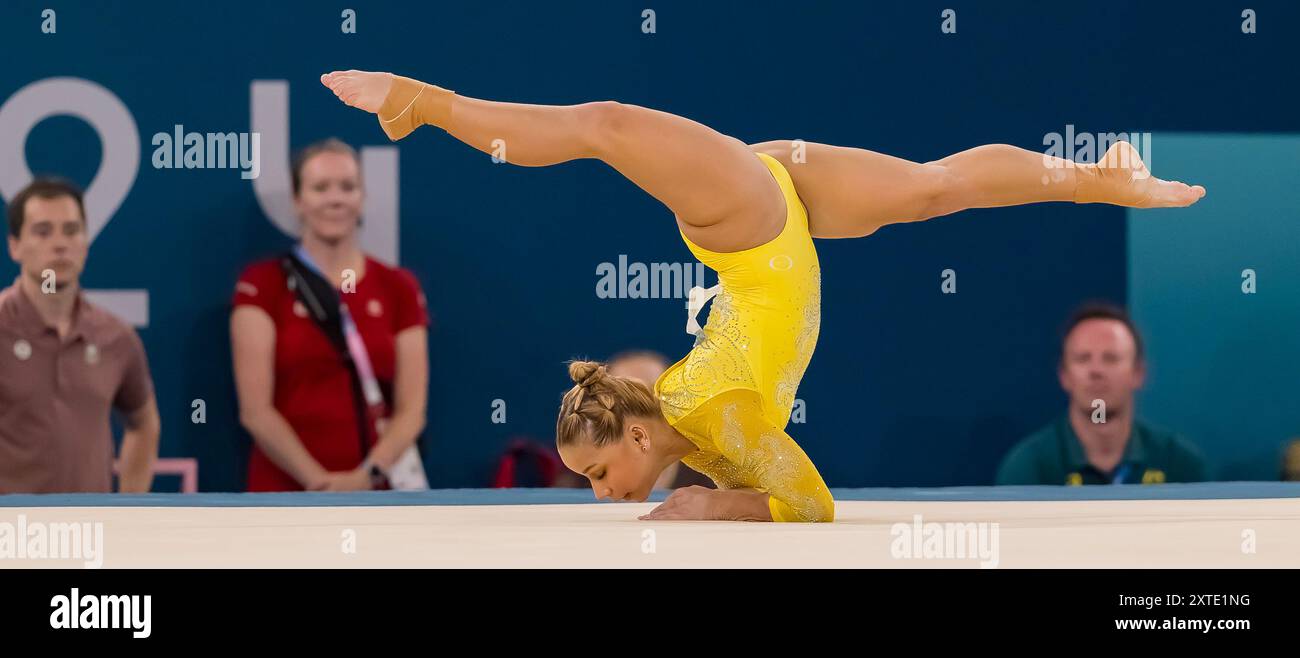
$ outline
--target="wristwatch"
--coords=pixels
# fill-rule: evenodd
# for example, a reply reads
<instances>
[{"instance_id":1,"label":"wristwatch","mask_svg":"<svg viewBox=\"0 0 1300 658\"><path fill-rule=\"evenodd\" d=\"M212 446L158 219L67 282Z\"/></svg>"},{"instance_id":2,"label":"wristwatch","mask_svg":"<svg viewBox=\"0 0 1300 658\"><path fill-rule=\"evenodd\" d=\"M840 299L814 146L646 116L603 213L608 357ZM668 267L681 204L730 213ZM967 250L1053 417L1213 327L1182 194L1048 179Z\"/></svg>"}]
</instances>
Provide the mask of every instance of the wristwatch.
<instances>
[{"instance_id":1,"label":"wristwatch","mask_svg":"<svg viewBox=\"0 0 1300 658\"><path fill-rule=\"evenodd\" d=\"M380 489L387 488L389 484L388 478L385 472L376 464L367 459L367 463L369 463L369 467L368 471L369 475L371 489Z\"/></svg>"}]
</instances>

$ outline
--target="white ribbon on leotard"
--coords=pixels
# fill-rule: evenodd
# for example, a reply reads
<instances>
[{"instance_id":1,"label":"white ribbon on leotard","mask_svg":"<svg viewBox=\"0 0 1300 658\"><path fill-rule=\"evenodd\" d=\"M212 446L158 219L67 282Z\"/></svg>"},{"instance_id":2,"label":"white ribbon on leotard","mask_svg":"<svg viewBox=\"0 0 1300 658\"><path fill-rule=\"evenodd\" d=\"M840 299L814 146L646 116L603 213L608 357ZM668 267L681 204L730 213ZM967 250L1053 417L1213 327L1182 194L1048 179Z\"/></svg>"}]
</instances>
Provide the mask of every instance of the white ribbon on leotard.
<instances>
[{"instance_id":1,"label":"white ribbon on leotard","mask_svg":"<svg viewBox=\"0 0 1300 658\"><path fill-rule=\"evenodd\" d=\"M722 287L720 283L710 288L704 288L696 285L689 290L687 303L688 317L686 327L686 333L698 336L702 329L696 318L707 302L720 293Z\"/></svg>"}]
</instances>

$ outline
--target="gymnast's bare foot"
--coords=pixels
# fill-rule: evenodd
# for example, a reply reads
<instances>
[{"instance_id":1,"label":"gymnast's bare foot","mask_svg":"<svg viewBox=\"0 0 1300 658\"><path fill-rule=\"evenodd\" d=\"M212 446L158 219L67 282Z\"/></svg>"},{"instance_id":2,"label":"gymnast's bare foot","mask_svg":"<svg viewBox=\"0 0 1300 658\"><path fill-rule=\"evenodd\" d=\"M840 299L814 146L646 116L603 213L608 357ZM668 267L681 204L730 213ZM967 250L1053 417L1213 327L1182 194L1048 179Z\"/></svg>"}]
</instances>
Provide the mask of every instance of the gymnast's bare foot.
<instances>
[{"instance_id":1,"label":"gymnast's bare foot","mask_svg":"<svg viewBox=\"0 0 1300 658\"><path fill-rule=\"evenodd\" d=\"M380 73L349 70L321 75L321 82L335 93L345 104L376 114L381 127L392 141L400 140L422 125L446 126L451 117L451 105L454 92L408 78L385 72Z\"/></svg>"},{"instance_id":2,"label":"gymnast's bare foot","mask_svg":"<svg viewBox=\"0 0 1300 658\"><path fill-rule=\"evenodd\" d=\"M392 86L393 74L386 72L349 71L336 71L322 75L320 79L323 85L331 89L338 98L348 105L372 113L379 113Z\"/></svg>"},{"instance_id":3,"label":"gymnast's bare foot","mask_svg":"<svg viewBox=\"0 0 1300 658\"><path fill-rule=\"evenodd\" d=\"M1117 142L1110 147L1097 164L1077 165L1078 184L1075 196L1076 203L1103 203L1140 208L1181 207L1191 206L1206 194L1205 188L1199 185L1193 186L1177 181L1166 181L1152 176L1137 150L1129 142Z\"/></svg>"}]
</instances>

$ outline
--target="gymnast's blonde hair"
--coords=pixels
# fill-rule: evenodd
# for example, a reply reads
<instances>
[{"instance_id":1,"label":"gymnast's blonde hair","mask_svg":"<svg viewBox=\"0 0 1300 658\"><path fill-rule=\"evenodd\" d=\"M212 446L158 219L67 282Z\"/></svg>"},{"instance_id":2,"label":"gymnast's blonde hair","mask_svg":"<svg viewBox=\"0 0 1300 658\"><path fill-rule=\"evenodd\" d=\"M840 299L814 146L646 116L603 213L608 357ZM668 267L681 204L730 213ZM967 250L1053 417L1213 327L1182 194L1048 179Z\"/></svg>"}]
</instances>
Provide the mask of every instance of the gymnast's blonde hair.
<instances>
[{"instance_id":1,"label":"gymnast's blonde hair","mask_svg":"<svg viewBox=\"0 0 1300 658\"><path fill-rule=\"evenodd\" d=\"M625 419L629 417L652 418L662 413L652 391L643 383L636 379L608 374L605 364L593 361L572 361L567 369L574 385L563 397L557 421L556 438L557 447L573 445L586 438L598 448L618 441L622 437Z\"/></svg>"}]
</instances>

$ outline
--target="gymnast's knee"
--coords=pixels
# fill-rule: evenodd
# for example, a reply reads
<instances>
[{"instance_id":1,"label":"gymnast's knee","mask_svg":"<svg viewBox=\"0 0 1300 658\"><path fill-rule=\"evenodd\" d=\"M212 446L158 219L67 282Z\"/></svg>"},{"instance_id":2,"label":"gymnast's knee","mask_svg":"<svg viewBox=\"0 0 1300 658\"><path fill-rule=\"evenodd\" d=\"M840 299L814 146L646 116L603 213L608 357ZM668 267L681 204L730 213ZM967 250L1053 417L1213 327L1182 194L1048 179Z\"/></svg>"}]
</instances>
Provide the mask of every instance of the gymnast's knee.
<instances>
[{"instance_id":1,"label":"gymnast's knee","mask_svg":"<svg viewBox=\"0 0 1300 658\"><path fill-rule=\"evenodd\" d=\"M954 170L941 161L933 161L918 165L913 178L916 214L911 221L920 221L956 212L969 206L970 196L961 179Z\"/></svg>"},{"instance_id":2,"label":"gymnast's knee","mask_svg":"<svg viewBox=\"0 0 1300 658\"><path fill-rule=\"evenodd\" d=\"M617 147L622 137L626 134L638 107L616 101L608 100L585 103L574 107L581 130L582 140L593 153L597 155L608 153Z\"/></svg>"},{"instance_id":3,"label":"gymnast's knee","mask_svg":"<svg viewBox=\"0 0 1300 658\"><path fill-rule=\"evenodd\" d=\"M785 166L789 165L796 146L794 140L772 140L748 145L748 148L755 153L761 153L775 158Z\"/></svg>"}]
</instances>

